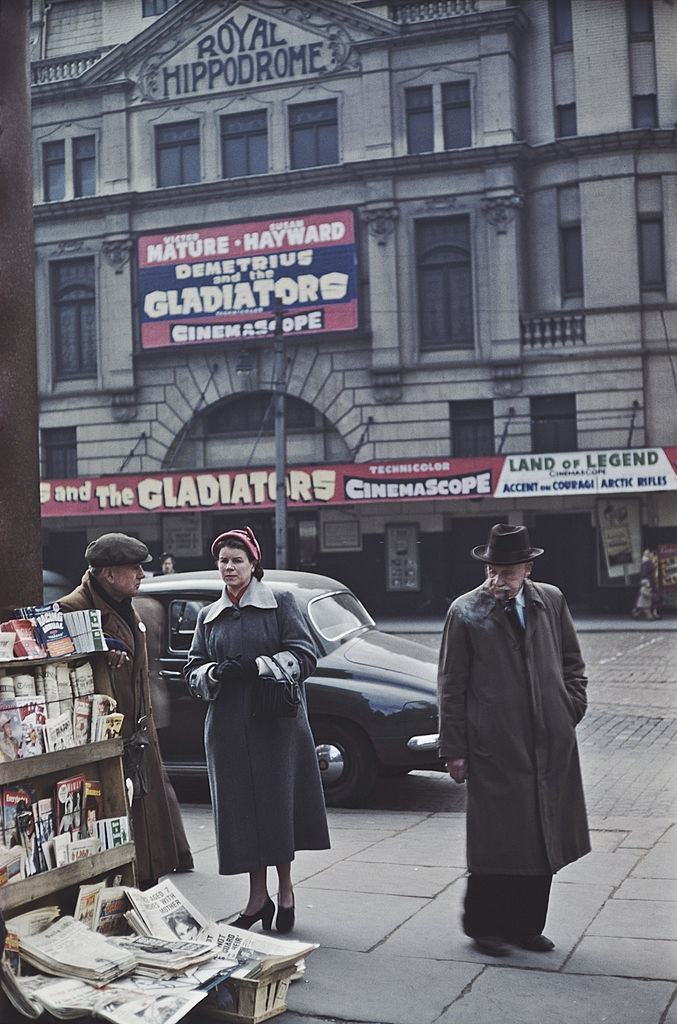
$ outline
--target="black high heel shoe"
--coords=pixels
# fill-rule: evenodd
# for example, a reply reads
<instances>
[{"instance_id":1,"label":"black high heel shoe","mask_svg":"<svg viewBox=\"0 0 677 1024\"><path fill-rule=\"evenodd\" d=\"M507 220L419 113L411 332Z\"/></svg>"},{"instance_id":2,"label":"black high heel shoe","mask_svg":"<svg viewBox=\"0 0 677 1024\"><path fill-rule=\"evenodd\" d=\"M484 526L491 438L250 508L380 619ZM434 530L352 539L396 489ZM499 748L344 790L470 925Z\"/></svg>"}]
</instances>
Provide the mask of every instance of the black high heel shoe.
<instances>
[{"instance_id":1,"label":"black high heel shoe","mask_svg":"<svg viewBox=\"0 0 677 1024\"><path fill-rule=\"evenodd\" d=\"M260 909L254 914L250 915L242 914L235 920L231 922L231 926L247 930L249 930L257 921L261 921L263 930L271 930L273 919L275 912L275 905L268 896Z\"/></svg>"},{"instance_id":2,"label":"black high heel shoe","mask_svg":"<svg viewBox=\"0 0 677 1024\"><path fill-rule=\"evenodd\" d=\"M276 930L281 933L287 933L293 930L295 922L295 903L290 907L283 907L278 904L277 913L275 924Z\"/></svg>"}]
</instances>

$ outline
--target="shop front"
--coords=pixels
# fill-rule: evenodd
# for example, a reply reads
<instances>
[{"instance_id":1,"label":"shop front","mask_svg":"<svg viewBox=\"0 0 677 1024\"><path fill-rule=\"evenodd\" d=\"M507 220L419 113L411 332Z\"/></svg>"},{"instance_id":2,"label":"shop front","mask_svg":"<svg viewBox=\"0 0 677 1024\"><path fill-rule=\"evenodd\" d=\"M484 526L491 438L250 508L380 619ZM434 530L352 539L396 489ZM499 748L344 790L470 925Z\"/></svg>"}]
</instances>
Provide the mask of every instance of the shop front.
<instances>
[{"instance_id":1,"label":"shop front","mask_svg":"<svg viewBox=\"0 0 677 1024\"><path fill-rule=\"evenodd\" d=\"M539 578L561 585L574 607L596 610L627 608L638 577L643 547L649 546L663 554L666 594L672 593L677 536L677 447L456 459L421 459L301 466L288 469L289 568L325 573L351 586L375 614L439 614L454 597L479 583L478 566L468 556L469 548L483 541L495 521L528 525L534 542L546 550L538 565ZM84 569L82 553L88 540L102 531L121 530L140 536L157 556L171 550L179 570L208 568L210 539L223 530L246 523L255 528L271 565L274 542L275 472L269 468L199 472L150 473L43 482L41 486L45 565L76 580Z\"/></svg>"}]
</instances>

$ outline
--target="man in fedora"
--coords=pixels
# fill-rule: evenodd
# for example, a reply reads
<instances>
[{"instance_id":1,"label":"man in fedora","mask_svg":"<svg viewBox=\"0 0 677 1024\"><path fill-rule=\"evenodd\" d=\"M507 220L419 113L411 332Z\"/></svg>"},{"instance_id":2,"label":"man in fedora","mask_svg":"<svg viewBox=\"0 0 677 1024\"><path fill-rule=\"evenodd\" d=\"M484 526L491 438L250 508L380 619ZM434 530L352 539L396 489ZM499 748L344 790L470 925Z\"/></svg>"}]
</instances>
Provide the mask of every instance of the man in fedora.
<instances>
[{"instance_id":1,"label":"man in fedora","mask_svg":"<svg viewBox=\"0 0 677 1024\"><path fill-rule=\"evenodd\" d=\"M135 795L131 807L139 882L142 889L154 885L160 876L181 868L181 855L192 861L176 797L161 763L158 739L150 699L146 626L131 603L145 575L144 567L153 560L143 541L121 533L106 533L90 543L85 552L88 568L79 587L58 602L64 611L99 609L109 649L106 656L110 670L108 693L117 701L117 710L123 714L122 737L128 740L140 725L145 728L147 743L143 757L147 780L147 793Z\"/></svg>"},{"instance_id":2,"label":"man in fedora","mask_svg":"<svg viewBox=\"0 0 677 1024\"><path fill-rule=\"evenodd\" d=\"M555 586L530 581L533 562L544 550L531 546L526 527L498 524L491 528L487 544L473 548L470 555L486 565L484 584L454 600L445 623L439 662L440 756L446 760L450 777L457 783L467 782L467 852L469 873L463 920L464 931L481 951L493 956L506 956L511 944L544 954L554 948L554 943L543 934L553 873L588 853L590 846L575 731L586 710L586 676L577 636L564 596Z\"/></svg>"}]
</instances>

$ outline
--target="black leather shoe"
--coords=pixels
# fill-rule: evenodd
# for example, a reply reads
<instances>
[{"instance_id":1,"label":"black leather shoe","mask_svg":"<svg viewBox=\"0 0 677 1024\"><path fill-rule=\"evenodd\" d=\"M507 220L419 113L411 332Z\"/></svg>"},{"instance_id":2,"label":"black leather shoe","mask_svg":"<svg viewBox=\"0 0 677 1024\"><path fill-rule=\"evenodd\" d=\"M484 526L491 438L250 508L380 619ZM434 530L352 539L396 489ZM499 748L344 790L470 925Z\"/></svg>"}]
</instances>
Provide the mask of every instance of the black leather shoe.
<instances>
[{"instance_id":1,"label":"black leather shoe","mask_svg":"<svg viewBox=\"0 0 677 1024\"><path fill-rule=\"evenodd\" d=\"M527 950L544 953L552 951L555 947L554 942L541 933L536 935L519 937L513 940L515 944Z\"/></svg>"},{"instance_id":2,"label":"black leather shoe","mask_svg":"<svg viewBox=\"0 0 677 1024\"><path fill-rule=\"evenodd\" d=\"M261 921L264 930L271 930L273 918L275 913L275 905L269 896L258 911L251 915L242 914L235 920L229 923L234 927L249 930L256 922Z\"/></svg>"},{"instance_id":3,"label":"black leather shoe","mask_svg":"<svg viewBox=\"0 0 677 1024\"><path fill-rule=\"evenodd\" d=\"M508 955L510 951L509 947L501 937L495 936L477 936L473 938L475 946L482 952L491 956L500 957Z\"/></svg>"},{"instance_id":4,"label":"black leather shoe","mask_svg":"<svg viewBox=\"0 0 677 1024\"><path fill-rule=\"evenodd\" d=\"M281 933L287 933L293 930L295 922L295 905L288 907L284 907L278 904L275 926L276 930Z\"/></svg>"}]
</instances>

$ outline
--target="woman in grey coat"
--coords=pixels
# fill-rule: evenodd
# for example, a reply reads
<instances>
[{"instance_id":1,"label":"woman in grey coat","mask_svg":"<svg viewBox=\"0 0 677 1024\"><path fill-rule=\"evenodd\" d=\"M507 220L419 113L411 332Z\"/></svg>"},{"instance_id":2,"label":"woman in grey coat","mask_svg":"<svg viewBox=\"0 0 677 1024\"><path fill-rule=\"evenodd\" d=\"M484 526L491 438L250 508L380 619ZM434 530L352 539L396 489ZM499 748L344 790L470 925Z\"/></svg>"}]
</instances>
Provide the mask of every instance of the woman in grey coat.
<instances>
[{"instance_id":1,"label":"woman in grey coat","mask_svg":"<svg viewBox=\"0 0 677 1024\"><path fill-rule=\"evenodd\" d=\"M329 849L325 807L314 743L307 717L305 694L296 717L251 716L258 677L266 667L263 658L276 656L289 675L301 683L316 668L315 646L292 593L275 593L262 581L261 552L252 530L228 530L215 539L211 550L225 585L221 598L200 612L185 674L193 695L210 702L205 723L205 747L221 874L250 873L249 901L234 925L247 929L260 920L264 928L271 928L275 908L267 889L267 866L276 866L279 884L276 929L287 933L294 926L294 897L290 866L297 849Z\"/></svg>"}]
</instances>

